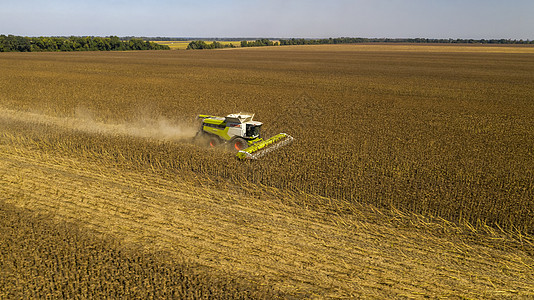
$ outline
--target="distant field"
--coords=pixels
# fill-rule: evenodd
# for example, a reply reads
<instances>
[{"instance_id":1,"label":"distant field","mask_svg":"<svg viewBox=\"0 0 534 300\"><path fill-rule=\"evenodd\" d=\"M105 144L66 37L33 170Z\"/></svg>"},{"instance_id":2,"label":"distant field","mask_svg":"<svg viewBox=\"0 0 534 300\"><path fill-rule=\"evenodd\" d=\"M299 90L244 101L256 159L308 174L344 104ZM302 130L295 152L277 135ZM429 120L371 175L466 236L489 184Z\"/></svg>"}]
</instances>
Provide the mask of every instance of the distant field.
<instances>
[{"instance_id":1,"label":"distant field","mask_svg":"<svg viewBox=\"0 0 534 300\"><path fill-rule=\"evenodd\" d=\"M163 45L168 45L171 49L172 50L181 50L186 49L188 45L191 41L155 41L155 43ZM232 44L237 47L240 47L240 41L217 41L223 45L227 45ZM212 43L214 41L205 41L208 43Z\"/></svg>"},{"instance_id":2,"label":"distant field","mask_svg":"<svg viewBox=\"0 0 534 300\"><path fill-rule=\"evenodd\" d=\"M422 44L370 43L364 43L360 44L326 45L295 45L281 46L282 50L289 51L304 47L309 51L324 51L328 48L335 49L335 52L408 52L449 53L519 53L530 54L534 53L534 45L493 45L471 44Z\"/></svg>"},{"instance_id":3,"label":"distant field","mask_svg":"<svg viewBox=\"0 0 534 300\"><path fill-rule=\"evenodd\" d=\"M150 295L159 281L169 285L169 291L180 288L181 281L169 280L158 264L185 261L184 274L195 264L201 265L200 275L183 281L195 283L205 296L215 275L214 295L247 295L247 283L258 287L250 297L343 298L529 298L534 294L534 47L501 46L361 44L243 48L226 51L170 51L54 53L0 53L0 201L6 211L0 231L6 240L0 247L0 297L32 298L57 293L57 280L70 276L73 265L83 269L84 263L70 265L55 257L65 255L71 261L83 253L101 263L111 256L121 261L133 257L152 271L130 269L139 276L122 277L124 265L109 262L104 272L90 272L88 288L109 281L98 294L83 294L113 297L114 279L143 283L143 290L127 289L133 295ZM296 138L294 143L256 161L237 161L233 152L207 148L190 142L198 126L197 114L224 115L239 111L256 113L265 138L284 131ZM54 222L70 222L95 233L120 241L127 250L115 256L116 249L79 252L83 243L95 243L74 230L69 241L69 230L49 230L48 223L10 228L9 223L23 224L37 212L54 216ZM21 235L30 239L48 234L55 243L30 242L53 254L40 260L22 243L8 242ZM183 50L188 42L172 42ZM191 296L191 287L180 292Z\"/></svg>"}]
</instances>

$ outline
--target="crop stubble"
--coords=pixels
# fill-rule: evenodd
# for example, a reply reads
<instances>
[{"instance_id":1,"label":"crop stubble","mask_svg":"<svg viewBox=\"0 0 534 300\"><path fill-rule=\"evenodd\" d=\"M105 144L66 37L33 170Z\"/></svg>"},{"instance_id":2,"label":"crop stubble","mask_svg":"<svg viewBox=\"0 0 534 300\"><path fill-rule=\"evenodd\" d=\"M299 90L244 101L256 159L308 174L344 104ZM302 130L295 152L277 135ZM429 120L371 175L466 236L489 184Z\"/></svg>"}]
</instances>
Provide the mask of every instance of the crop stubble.
<instances>
[{"instance_id":1,"label":"crop stubble","mask_svg":"<svg viewBox=\"0 0 534 300\"><path fill-rule=\"evenodd\" d=\"M499 227L524 234L533 231L533 106L534 53L457 52L445 49L441 52L387 47L324 46L265 49L243 49L228 51L127 53L71 53L9 54L1 57L2 104L4 108L61 117L73 117L81 110L91 112L95 122L132 124L141 120L173 120L188 124L197 113L225 114L238 110L255 112L268 134L287 132L296 137L297 142L257 162L238 162L228 153L203 149L193 145L93 133L73 128L36 130L12 120L3 126L14 134L4 134L4 143L30 145L40 153L79 160L100 161L119 169L146 170L187 182L197 178L241 186L254 196L263 197L253 186L260 185L315 197L298 197L285 203L319 210L335 211L316 196L328 197L331 203L342 207L341 225L359 210L355 203L370 204L381 209L398 210L400 214L418 213L472 226L473 231ZM354 286L343 285L342 275L328 295L334 296L369 293L369 289L355 287L370 280L365 276ZM113 199L89 204L88 216L120 210ZM266 281L272 283L280 277L283 284L306 281L298 271L284 277L285 269ZM89 190L70 197L74 203L64 210L71 213L85 206L78 202ZM412 286L409 292L438 293L449 289L443 287L418 290ZM148 217L137 230L150 231L152 220ZM395 294L404 293L390 287L399 285L393 281L385 290ZM306 290L322 281L318 279L301 287ZM349 255L349 266L362 260ZM43 189L42 198L49 198L52 191ZM375 253L372 257L384 260L385 253ZM304 239L315 231L302 229ZM257 199L241 200L247 207ZM159 195L144 203L158 203ZM265 223L273 225L281 221L268 219ZM126 200L128 196L119 193L116 198ZM400 265L387 263L390 271ZM169 233L177 228L167 223ZM482 275L489 270L477 266ZM351 231L339 234L354 237ZM199 261L208 265L208 256ZM227 266L239 269L234 261ZM329 290L320 284L317 291ZM372 272L365 268L354 273ZM344 274L340 267L333 274ZM258 206L258 212L270 210ZM345 249L357 249L353 243ZM502 287L511 284L503 279ZM391 235L385 235L385 239L391 242ZM37 200L36 207L46 202ZM109 177L121 176L118 171ZM344 257L342 250L335 257ZM255 216L248 226L254 226Z\"/></svg>"},{"instance_id":2,"label":"crop stubble","mask_svg":"<svg viewBox=\"0 0 534 300\"><path fill-rule=\"evenodd\" d=\"M4 201L21 207L51 214L59 219L77 223L93 230L120 238L127 249L129 245L179 261L184 258L195 263L212 268L211 276L247 278L254 284L267 286L295 296L314 297L348 297L363 296L373 298L426 295L470 296L484 298L506 295L529 295L532 290L532 258L507 238L497 234L469 240L471 232L457 233L460 228L447 224L428 223L408 215L384 215L370 207L319 199L310 195L290 195L274 190L255 194L226 183L211 183L201 180L194 183L154 172L150 167L129 169L126 165L114 166L112 158L94 160L43 151L32 146L32 141L24 137L4 137L2 141L11 140L8 145L2 145L3 158L0 168ZM29 287L37 284L31 275L18 271L18 277L31 283ZM97 292L105 294L115 282L105 282ZM100 255L89 251L90 256L105 257L112 255L104 250ZM74 244L62 251L69 253L78 250ZM71 283L74 287L87 285L83 281ZM86 256L78 255L82 265ZM152 290L144 286L142 292ZM69 269L59 272L69 274Z\"/></svg>"}]
</instances>

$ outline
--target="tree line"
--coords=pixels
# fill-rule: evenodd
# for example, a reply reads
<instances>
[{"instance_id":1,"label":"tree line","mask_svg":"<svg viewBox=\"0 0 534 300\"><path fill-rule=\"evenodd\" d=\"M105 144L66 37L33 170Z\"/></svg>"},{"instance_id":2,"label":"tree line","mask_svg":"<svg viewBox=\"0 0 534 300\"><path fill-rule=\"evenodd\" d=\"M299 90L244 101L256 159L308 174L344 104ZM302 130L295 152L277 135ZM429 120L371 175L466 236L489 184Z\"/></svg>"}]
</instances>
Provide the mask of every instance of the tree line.
<instances>
[{"instance_id":1,"label":"tree line","mask_svg":"<svg viewBox=\"0 0 534 300\"><path fill-rule=\"evenodd\" d=\"M525 40L501 39L439 39L417 38L359 38L341 37L339 38L317 39L306 39L302 38L296 39L295 38L289 39L283 39L279 40L280 45L302 45L325 44L340 44L363 43L439 43L462 44L534 44L534 41Z\"/></svg>"},{"instance_id":2,"label":"tree line","mask_svg":"<svg viewBox=\"0 0 534 300\"><path fill-rule=\"evenodd\" d=\"M205 41L201 40L196 40L189 43L186 49L189 50L213 49L224 48L234 48L236 47L232 44L223 44L214 40L212 43L206 43Z\"/></svg>"},{"instance_id":3,"label":"tree line","mask_svg":"<svg viewBox=\"0 0 534 300\"><path fill-rule=\"evenodd\" d=\"M169 46L160 44L144 39L132 37L120 38L116 36L104 37L78 37L74 36L68 37L29 37L9 35L0 35L0 52L68 51L115 51L138 50L170 50ZM241 40L240 47L253 47L287 45L343 44L364 43L421 43L476 44L534 44L534 41L524 40L502 39L439 39L417 38L362 38L341 37L337 38L313 39L300 38L282 39L274 42L269 39L258 39L254 41ZM196 40L189 43L186 49L204 49L233 48L237 46L231 44L222 44L216 40L211 43L201 40Z\"/></svg>"},{"instance_id":4,"label":"tree line","mask_svg":"<svg viewBox=\"0 0 534 300\"><path fill-rule=\"evenodd\" d=\"M301 38L281 39L276 42L274 42L268 39L260 39L253 41L242 40L240 44L241 47L250 47L296 45L307 45L330 44L345 44L368 43L429 43L452 44L534 44L534 41L524 40L502 39L439 39L417 38L359 38L341 37L339 38L311 39ZM192 42L188 45L187 49L211 49L227 47L227 45L223 46L215 40L211 45L201 40L197 40Z\"/></svg>"},{"instance_id":5,"label":"tree line","mask_svg":"<svg viewBox=\"0 0 534 300\"><path fill-rule=\"evenodd\" d=\"M251 41L245 41L247 40L241 41L241 47L252 47L271 46L277 46L280 44L277 42L273 42L268 39L257 39L259 40Z\"/></svg>"},{"instance_id":6,"label":"tree line","mask_svg":"<svg viewBox=\"0 0 534 300\"><path fill-rule=\"evenodd\" d=\"M202 40L196 40L189 43L186 50L214 49L219 48L235 48L236 46L231 43L229 44L223 44L217 41L213 41L212 43L208 43ZM253 41L248 41L244 40L240 42L240 47L250 47L271 46L278 46L279 44L278 42L274 42L268 39L260 39Z\"/></svg>"},{"instance_id":7,"label":"tree line","mask_svg":"<svg viewBox=\"0 0 534 300\"><path fill-rule=\"evenodd\" d=\"M132 38L128 40L121 40L118 36L102 37L77 37L73 36L69 37L28 37L9 35L0 35L0 52L30 52L53 51L115 51L138 50L170 50L170 46L156 44L156 43L136 38Z\"/></svg>"}]
</instances>

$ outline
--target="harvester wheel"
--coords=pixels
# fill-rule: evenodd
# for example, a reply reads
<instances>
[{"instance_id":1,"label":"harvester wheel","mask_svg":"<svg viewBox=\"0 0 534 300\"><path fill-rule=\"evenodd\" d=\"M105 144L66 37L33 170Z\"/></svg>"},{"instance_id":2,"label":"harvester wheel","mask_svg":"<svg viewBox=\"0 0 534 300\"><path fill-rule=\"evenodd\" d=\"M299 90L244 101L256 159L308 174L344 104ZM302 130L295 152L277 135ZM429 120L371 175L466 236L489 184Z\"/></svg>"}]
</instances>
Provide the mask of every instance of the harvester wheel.
<instances>
[{"instance_id":1,"label":"harvester wheel","mask_svg":"<svg viewBox=\"0 0 534 300\"><path fill-rule=\"evenodd\" d=\"M233 141L233 146L235 150L242 150L248 147L248 143L243 139L242 138L238 138Z\"/></svg>"},{"instance_id":2,"label":"harvester wheel","mask_svg":"<svg viewBox=\"0 0 534 300\"><path fill-rule=\"evenodd\" d=\"M208 142L208 146L210 147L214 147L218 146L220 142L219 141L217 138L211 137L213 138L209 138Z\"/></svg>"}]
</instances>

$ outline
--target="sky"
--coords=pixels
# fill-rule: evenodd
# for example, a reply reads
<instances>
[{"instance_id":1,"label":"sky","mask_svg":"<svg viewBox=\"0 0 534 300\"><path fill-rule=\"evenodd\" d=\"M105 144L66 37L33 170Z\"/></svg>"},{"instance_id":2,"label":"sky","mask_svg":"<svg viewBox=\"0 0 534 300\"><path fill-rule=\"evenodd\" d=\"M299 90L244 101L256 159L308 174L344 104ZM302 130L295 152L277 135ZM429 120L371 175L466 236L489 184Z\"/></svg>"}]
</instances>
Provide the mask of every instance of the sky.
<instances>
[{"instance_id":1,"label":"sky","mask_svg":"<svg viewBox=\"0 0 534 300\"><path fill-rule=\"evenodd\" d=\"M303 38L350 37L384 38L412 38L513 39L534 40L534 0L306 0L208 0L204 1L178 0L0 0L0 33L27 36L107 36L194 37Z\"/></svg>"}]
</instances>

